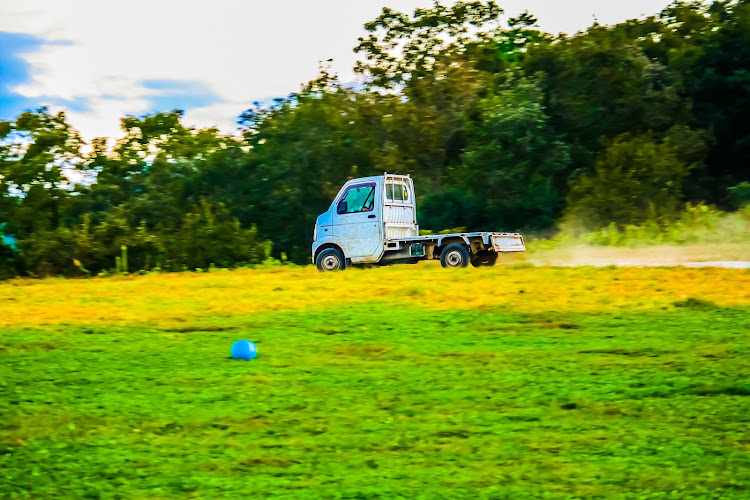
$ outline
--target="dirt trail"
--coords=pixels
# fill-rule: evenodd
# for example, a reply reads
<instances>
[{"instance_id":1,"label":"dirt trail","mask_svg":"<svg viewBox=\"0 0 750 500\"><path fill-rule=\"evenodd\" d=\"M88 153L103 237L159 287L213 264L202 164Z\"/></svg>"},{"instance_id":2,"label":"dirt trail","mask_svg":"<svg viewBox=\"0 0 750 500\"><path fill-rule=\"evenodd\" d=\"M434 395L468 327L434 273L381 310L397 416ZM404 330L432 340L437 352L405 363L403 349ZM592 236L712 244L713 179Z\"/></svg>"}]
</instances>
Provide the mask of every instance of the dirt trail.
<instances>
[{"instance_id":1,"label":"dirt trail","mask_svg":"<svg viewBox=\"0 0 750 500\"><path fill-rule=\"evenodd\" d=\"M684 246L672 245L664 245L636 248L611 247L567 246L546 250L537 250L531 242L526 253L503 258L503 262L509 264L526 262L536 265L569 266L592 266L601 267L614 265L620 267L647 267L680 266L699 268L704 267L715 267L737 269L750 269L750 244L713 244Z\"/></svg>"}]
</instances>

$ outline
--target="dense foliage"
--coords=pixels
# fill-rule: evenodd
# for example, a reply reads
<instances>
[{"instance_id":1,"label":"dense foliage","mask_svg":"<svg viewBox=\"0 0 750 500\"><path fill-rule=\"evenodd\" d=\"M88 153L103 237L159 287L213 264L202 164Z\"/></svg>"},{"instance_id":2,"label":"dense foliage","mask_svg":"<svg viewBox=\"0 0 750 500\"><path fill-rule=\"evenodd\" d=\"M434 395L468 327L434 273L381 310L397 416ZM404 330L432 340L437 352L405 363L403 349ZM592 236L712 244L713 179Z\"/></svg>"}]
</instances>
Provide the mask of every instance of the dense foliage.
<instances>
[{"instance_id":1,"label":"dense foliage","mask_svg":"<svg viewBox=\"0 0 750 500\"><path fill-rule=\"evenodd\" d=\"M359 85L342 84L327 68L304 88L266 108L255 106L241 114L242 138L224 136L214 129L195 130L182 124L179 110L122 119L123 137L114 145L101 138L86 146L62 115L41 108L0 125L0 275L87 274L110 270L187 269L259 263L271 255L307 262L314 221L347 178L384 172L411 173L418 185L420 222L425 229L535 230L552 228L562 217L595 228L614 223L619 228L648 221L663 228L678 218L684 202L702 202L735 209L747 202L750 166L750 1L732 0L709 3L677 2L657 15L609 27L597 25L575 35L552 36L535 28L535 17L526 13L500 26L501 9L492 1L461 2L417 10L410 15L388 9L364 27L368 34L357 43Z\"/></svg>"}]
</instances>

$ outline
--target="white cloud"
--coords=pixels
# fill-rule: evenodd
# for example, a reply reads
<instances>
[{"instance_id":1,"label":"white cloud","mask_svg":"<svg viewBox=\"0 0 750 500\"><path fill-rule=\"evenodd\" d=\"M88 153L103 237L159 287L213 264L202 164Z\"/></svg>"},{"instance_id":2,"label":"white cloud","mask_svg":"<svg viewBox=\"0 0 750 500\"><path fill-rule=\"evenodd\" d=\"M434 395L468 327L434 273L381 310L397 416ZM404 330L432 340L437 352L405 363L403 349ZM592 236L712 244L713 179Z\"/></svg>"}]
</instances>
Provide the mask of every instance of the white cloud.
<instances>
[{"instance_id":1,"label":"white cloud","mask_svg":"<svg viewBox=\"0 0 750 500\"><path fill-rule=\"evenodd\" d=\"M206 106L186 110L184 118L187 123L204 124L207 126L215 126L226 133L233 133L238 129L237 118L241 112L250 107L250 103L245 100L240 102L223 102Z\"/></svg>"},{"instance_id":2,"label":"white cloud","mask_svg":"<svg viewBox=\"0 0 750 500\"><path fill-rule=\"evenodd\" d=\"M112 137L119 135L119 119L126 114L138 114L152 111L149 99L160 94L159 90L144 87L143 80L165 80L199 82L217 97L217 102L186 110L186 122L200 126L218 125L229 133L234 130L236 117L255 100L287 95L317 75L318 61L334 58L334 70L345 80L353 78L352 68L356 58L352 49L363 32L362 25L377 16L383 5L406 12L433 4L430 0L278 0L274 2L251 0L178 1L158 0L130 0L126 2L103 2L99 0L27 0L10 4L8 0L1 0L3 14L0 18L0 30L33 34L56 44L44 45L37 51L23 56L32 66L32 79L14 90L27 97L42 99L88 99L91 110L68 110L70 121L88 138L103 135ZM591 25L594 13L602 24L614 23L643 14L653 14L668 4L666 0L633 0L626 2L583 0L562 3L558 0L510 0L499 3L510 16L527 9L537 16L544 30L571 33Z\"/></svg>"},{"instance_id":3,"label":"white cloud","mask_svg":"<svg viewBox=\"0 0 750 500\"><path fill-rule=\"evenodd\" d=\"M544 30L554 34L561 33L574 34L591 26L595 19L602 25L613 25L629 19L640 18L656 14L673 2L670 0L574 0L570 1L550 0L505 0L497 3L504 9L506 15L515 16L526 10L538 18L539 24Z\"/></svg>"}]
</instances>

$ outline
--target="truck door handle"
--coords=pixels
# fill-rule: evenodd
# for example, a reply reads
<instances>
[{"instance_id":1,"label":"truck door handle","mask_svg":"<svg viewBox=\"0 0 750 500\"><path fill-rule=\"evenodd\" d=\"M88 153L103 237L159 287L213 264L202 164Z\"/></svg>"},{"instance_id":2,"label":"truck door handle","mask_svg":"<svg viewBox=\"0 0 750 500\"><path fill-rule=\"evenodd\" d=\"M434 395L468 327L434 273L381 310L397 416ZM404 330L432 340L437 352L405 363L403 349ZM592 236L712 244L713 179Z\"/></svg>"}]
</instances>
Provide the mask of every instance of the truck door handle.
<instances>
[{"instance_id":1,"label":"truck door handle","mask_svg":"<svg viewBox=\"0 0 750 500\"><path fill-rule=\"evenodd\" d=\"M374 218L377 216L373 214L370 215L368 215L368 218Z\"/></svg>"}]
</instances>

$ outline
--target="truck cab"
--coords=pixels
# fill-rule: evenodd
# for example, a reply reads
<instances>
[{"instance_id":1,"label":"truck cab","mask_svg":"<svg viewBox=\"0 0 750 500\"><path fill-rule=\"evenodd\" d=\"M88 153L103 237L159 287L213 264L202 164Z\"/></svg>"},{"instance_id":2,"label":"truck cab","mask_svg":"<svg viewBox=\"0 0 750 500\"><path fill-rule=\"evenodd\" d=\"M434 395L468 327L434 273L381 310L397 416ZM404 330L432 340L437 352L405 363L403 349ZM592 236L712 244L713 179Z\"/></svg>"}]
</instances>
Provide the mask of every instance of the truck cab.
<instances>
[{"instance_id":1,"label":"truck cab","mask_svg":"<svg viewBox=\"0 0 750 500\"><path fill-rule=\"evenodd\" d=\"M525 251L521 236L513 233L514 245L505 245L506 250L499 250L502 245L497 245L492 235L508 235L512 233L465 233L450 235L420 236L416 216L416 207L413 181L409 175L386 174L347 181L333 200L328 210L317 218L312 249L312 260L322 272L343 269L349 264L411 262L429 258L437 258L439 251L444 267L464 267L470 262L476 265L481 259L475 256L486 257L491 247L496 251ZM445 247L452 244L462 248L451 247L459 254L452 255L453 259L447 259L447 266L441 254ZM459 265L450 265L451 261Z\"/></svg>"}]
</instances>

